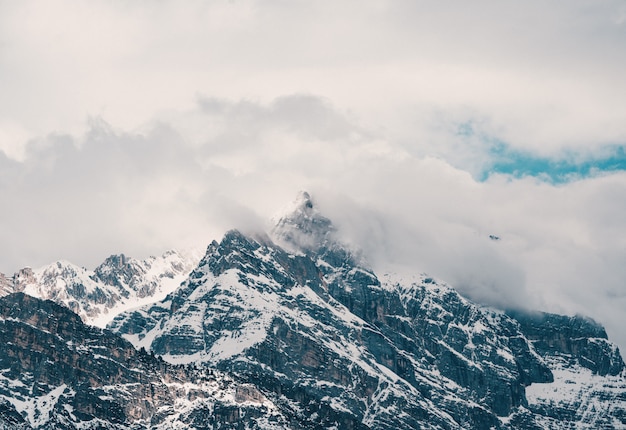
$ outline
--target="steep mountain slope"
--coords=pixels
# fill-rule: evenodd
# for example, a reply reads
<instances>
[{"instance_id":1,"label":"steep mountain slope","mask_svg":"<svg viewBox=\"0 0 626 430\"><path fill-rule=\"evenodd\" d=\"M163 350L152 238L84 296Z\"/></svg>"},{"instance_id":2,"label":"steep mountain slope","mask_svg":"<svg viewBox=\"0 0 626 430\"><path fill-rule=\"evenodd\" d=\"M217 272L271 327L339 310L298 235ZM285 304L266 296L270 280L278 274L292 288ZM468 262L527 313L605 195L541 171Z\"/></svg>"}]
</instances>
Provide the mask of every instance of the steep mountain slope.
<instances>
[{"instance_id":1,"label":"steep mountain slope","mask_svg":"<svg viewBox=\"0 0 626 430\"><path fill-rule=\"evenodd\" d=\"M142 350L137 350L129 343L111 332L85 325L78 316L69 310L50 301L43 301L21 293L14 293L0 299L0 341L3 345L0 355L0 428L13 429L118 429L227 428L284 428L287 420L274 405L252 386L238 383L225 373L213 370L169 365Z\"/></svg>"},{"instance_id":2,"label":"steep mountain slope","mask_svg":"<svg viewBox=\"0 0 626 430\"><path fill-rule=\"evenodd\" d=\"M542 416L542 422L545 428L567 428L563 423L576 423L579 428L610 429L626 427L626 375L621 355L615 346L610 343L603 327L591 320L580 316L572 317L542 313L508 312L519 321L522 330L552 369L555 382L547 384L534 384L527 388L527 396L530 410Z\"/></svg>"},{"instance_id":3,"label":"steep mountain slope","mask_svg":"<svg viewBox=\"0 0 626 430\"><path fill-rule=\"evenodd\" d=\"M102 327L123 310L160 300L179 286L200 259L192 253L182 253L174 251L169 251L159 257L150 257L144 260L139 260L121 255L112 255L93 271L82 268L65 261L60 261L35 270L28 268L22 269L11 277L0 274L0 296L15 292L24 292L32 296L44 299L49 299L66 306L79 314L85 322Z\"/></svg>"},{"instance_id":4,"label":"steep mountain slope","mask_svg":"<svg viewBox=\"0 0 626 430\"><path fill-rule=\"evenodd\" d=\"M235 373L238 379L254 385L272 401L290 405L307 428L435 428L439 429L484 428L553 428L552 410L533 387L559 383L549 365L561 376L562 367L556 366L552 355L535 347L531 329L509 314L470 303L449 287L423 275L405 279L389 273L380 278L361 264L348 249L334 240L332 223L318 212L307 193L301 194L292 211L279 219L271 236L247 237L236 231L228 232L220 243L212 242L199 265L179 289L160 302L117 317L109 327L139 347L145 347L172 363L198 363ZM615 349L599 351L610 356L613 372L623 372L624 365ZM607 407L612 425L626 427L622 415ZM561 417L572 428L587 422L576 414ZM619 385L624 376L613 376ZM529 403L527 386L533 394Z\"/></svg>"}]
</instances>

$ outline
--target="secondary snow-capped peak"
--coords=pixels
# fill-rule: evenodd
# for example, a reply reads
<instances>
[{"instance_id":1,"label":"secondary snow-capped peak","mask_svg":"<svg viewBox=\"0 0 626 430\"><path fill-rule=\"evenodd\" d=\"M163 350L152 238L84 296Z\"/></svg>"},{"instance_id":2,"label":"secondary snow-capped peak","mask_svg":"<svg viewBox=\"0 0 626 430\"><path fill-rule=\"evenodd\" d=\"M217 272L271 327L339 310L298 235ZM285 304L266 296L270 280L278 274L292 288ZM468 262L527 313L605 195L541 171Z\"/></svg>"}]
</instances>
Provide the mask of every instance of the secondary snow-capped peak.
<instances>
[{"instance_id":1,"label":"secondary snow-capped peak","mask_svg":"<svg viewBox=\"0 0 626 430\"><path fill-rule=\"evenodd\" d=\"M196 265L200 257L198 252L192 250L180 252L171 250L158 257L151 257L141 260L126 256L122 254L110 256L93 271L65 261L59 261L34 270L29 267L22 269L10 277L0 274L0 297L15 292L22 292L38 298L49 299L64 305L80 315L84 322L103 327L117 314L127 309L160 300L178 287Z\"/></svg>"},{"instance_id":2,"label":"secondary snow-capped peak","mask_svg":"<svg viewBox=\"0 0 626 430\"><path fill-rule=\"evenodd\" d=\"M280 245L293 252L316 252L330 241L330 237L335 230L330 219L323 216L315 204L309 193L305 191L301 191L291 205L284 211L283 215L276 217L277 221L271 232L272 239Z\"/></svg>"}]
</instances>

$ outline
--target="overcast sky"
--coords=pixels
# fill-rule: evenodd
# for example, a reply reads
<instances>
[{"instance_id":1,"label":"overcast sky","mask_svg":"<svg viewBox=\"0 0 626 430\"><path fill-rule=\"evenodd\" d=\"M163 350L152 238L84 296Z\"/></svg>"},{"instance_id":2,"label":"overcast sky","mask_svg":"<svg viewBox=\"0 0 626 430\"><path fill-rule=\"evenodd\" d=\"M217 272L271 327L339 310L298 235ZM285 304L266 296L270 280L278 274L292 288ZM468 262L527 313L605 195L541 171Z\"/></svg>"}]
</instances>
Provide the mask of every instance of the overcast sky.
<instances>
[{"instance_id":1,"label":"overcast sky","mask_svg":"<svg viewBox=\"0 0 626 430\"><path fill-rule=\"evenodd\" d=\"M606 325L610 335L626 350L626 57L626 3L622 1L515 2L383 1L19 1L0 0L0 272L11 273L24 265L36 267L62 258L92 269L112 252L142 257L175 247L204 246L228 229L267 230L270 217L301 190L310 190L320 208L334 220L345 240L362 249L374 268L398 265L439 276L478 301L501 306L525 306L549 311L587 314Z\"/></svg>"}]
</instances>

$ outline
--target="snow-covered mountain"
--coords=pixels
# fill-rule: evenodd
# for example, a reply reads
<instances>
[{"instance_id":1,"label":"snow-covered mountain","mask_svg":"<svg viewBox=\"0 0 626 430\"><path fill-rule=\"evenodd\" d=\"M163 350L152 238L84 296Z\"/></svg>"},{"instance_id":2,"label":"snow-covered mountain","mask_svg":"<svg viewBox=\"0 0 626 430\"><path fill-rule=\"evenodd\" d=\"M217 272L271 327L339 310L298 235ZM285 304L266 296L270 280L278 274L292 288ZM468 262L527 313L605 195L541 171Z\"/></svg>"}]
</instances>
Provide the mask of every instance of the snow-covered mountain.
<instances>
[{"instance_id":1,"label":"snow-covered mountain","mask_svg":"<svg viewBox=\"0 0 626 430\"><path fill-rule=\"evenodd\" d=\"M208 246L206 254L178 287L161 300L119 314L104 331L86 326L67 309L19 293L0 298L0 340L8 346L0 356L0 403L0 428L33 428L326 429L569 429L626 428L626 374L622 357L601 326L585 318L492 309L470 302L445 283L423 274L374 273L354 252L337 240L332 222L321 214L308 194L302 193L287 213L279 217L270 235L247 236L234 229ZM118 256L86 277L118 291L139 291L127 263ZM63 275L60 291L67 291L71 275ZM6 285L15 285L28 274L16 274Z\"/></svg>"},{"instance_id":2,"label":"snow-covered mountain","mask_svg":"<svg viewBox=\"0 0 626 430\"><path fill-rule=\"evenodd\" d=\"M283 400L314 428L506 428L551 428L551 415L529 402L526 388L556 383L548 355L541 355L519 321L503 312L473 304L446 285L423 274L406 278L390 273L379 276L360 264L349 250L335 240L332 223L318 212L309 195L302 193L292 211L279 219L271 237L247 237L236 231L229 232L220 243L212 242L200 263L181 287L161 302L118 316L109 327L139 347L147 348L172 363L202 363L206 366L236 372L239 378L258 387L269 398ZM608 353L595 358L611 362L612 375L621 382L624 365L618 352ZM611 404L613 419L621 422L626 404L619 399ZM574 414L566 418L572 427L586 422ZM530 398L537 406L549 401L536 395ZM562 351L568 358L573 351ZM599 370L590 365L592 373Z\"/></svg>"},{"instance_id":3,"label":"snow-covered mountain","mask_svg":"<svg viewBox=\"0 0 626 430\"><path fill-rule=\"evenodd\" d=\"M103 327L115 316L124 310L163 299L166 295L175 290L197 264L200 256L193 252L168 251L159 257L151 257L141 260L128 257L122 254L110 256L93 271L75 265L66 261L60 261L34 270L30 268L22 269L10 277L0 274L0 296L15 292L23 292L34 297L51 300L64 305L80 315L86 323Z\"/></svg>"},{"instance_id":4,"label":"snow-covered mountain","mask_svg":"<svg viewBox=\"0 0 626 430\"><path fill-rule=\"evenodd\" d=\"M85 325L78 316L68 309L49 300L44 301L19 292L0 298L0 341L3 345L0 355L0 430L29 429L61 430L76 429L178 429L235 428L241 413L253 424L257 419L266 428L280 429L287 426L287 418L281 415L280 410L251 385L239 383L228 374L214 369L173 366L142 350L137 350L129 343L111 332Z\"/></svg>"}]
</instances>

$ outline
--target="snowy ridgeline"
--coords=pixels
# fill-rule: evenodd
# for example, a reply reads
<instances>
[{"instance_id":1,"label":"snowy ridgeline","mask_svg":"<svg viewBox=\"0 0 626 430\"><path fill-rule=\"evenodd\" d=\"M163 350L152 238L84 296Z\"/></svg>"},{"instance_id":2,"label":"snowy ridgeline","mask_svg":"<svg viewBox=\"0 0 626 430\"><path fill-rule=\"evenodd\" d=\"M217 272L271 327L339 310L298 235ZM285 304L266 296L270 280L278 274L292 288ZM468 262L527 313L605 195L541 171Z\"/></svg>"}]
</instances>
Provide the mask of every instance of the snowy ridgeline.
<instances>
[{"instance_id":1,"label":"snowy ridgeline","mask_svg":"<svg viewBox=\"0 0 626 430\"><path fill-rule=\"evenodd\" d=\"M197 251L180 252L176 251L169 251L158 257L151 257L141 260L127 257L123 254L110 256L93 271L75 265L66 261L60 261L34 270L30 268L22 269L10 277L0 274L0 296L15 292L22 292L46 300L48 299L64 305L81 316L86 323L103 327L118 314L129 309L160 300L173 291L184 281L201 257L201 253Z\"/></svg>"}]
</instances>

